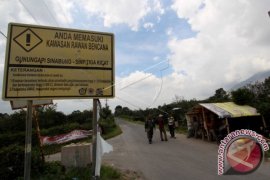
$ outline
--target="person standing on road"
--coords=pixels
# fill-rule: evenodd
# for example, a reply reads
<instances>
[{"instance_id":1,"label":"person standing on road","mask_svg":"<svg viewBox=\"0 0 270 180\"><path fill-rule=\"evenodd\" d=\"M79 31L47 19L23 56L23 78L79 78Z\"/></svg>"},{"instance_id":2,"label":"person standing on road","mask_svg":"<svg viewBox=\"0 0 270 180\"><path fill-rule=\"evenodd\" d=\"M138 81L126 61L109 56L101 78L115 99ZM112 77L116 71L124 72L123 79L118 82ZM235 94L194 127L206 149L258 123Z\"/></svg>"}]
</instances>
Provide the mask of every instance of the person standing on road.
<instances>
[{"instance_id":1,"label":"person standing on road","mask_svg":"<svg viewBox=\"0 0 270 180\"><path fill-rule=\"evenodd\" d=\"M149 115L146 120L145 123L145 132L147 132L147 137L150 145L151 143L152 145L153 131L155 127L155 122L153 118Z\"/></svg>"},{"instance_id":2,"label":"person standing on road","mask_svg":"<svg viewBox=\"0 0 270 180\"><path fill-rule=\"evenodd\" d=\"M167 142L167 137L164 124L165 124L162 114L160 114L157 120L157 122L159 126L160 135L161 141L164 141L164 139L165 137L165 142L166 140ZM163 134L164 134L164 138L163 138Z\"/></svg>"},{"instance_id":3,"label":"person standing on road","mask_svg":"<svg viewBox=\"0 0 270 180\"><path fill-rule=\"evenodd\" d=\"M168 125L171 137L172 138L176 138L175 135L175 121L171 113L170 116L168 118Z\"/></svg>"}]
</instances>

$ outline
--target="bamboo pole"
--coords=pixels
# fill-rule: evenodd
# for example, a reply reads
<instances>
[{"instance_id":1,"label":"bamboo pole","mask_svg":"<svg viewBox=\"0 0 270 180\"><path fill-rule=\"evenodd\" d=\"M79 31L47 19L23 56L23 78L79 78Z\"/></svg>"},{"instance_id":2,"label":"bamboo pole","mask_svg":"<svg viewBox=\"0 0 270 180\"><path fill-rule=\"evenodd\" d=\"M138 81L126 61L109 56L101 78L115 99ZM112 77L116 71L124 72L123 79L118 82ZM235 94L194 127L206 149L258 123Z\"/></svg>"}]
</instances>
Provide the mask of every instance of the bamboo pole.
<instances>
[{"instance_id":1,"label":"bamboo pole","mask_svg":"<svg viewBox=\"0 0 270 180\"><path fill-rule=\"evenodd\" d=\"M208 141L210 141L210 138L207 125L206 122L205 112L203 107L202 106L203 118L204 128L205 128Z\"/></svg>"},{"instance_id":2,"label":"bamboo pole","mask_svg":"<svg viewBox=\"0 0 270 180\"><path fill-rule=\"evenodd\" d=\"M33 116L35 123L36 127L36 131L39 143L39 146L41 154L42 161L44 164L45 160L43 148L43 146L41 138L40 130L38 120L38 113L36 109L38 107L35 107L33 112Z\"/></svg>"},{"instance_id":3,"label":"bamboo pole","mask_svg":"<svg viewBox=\"0 0 270 180\"><path fill-rule=\"evenodd\" d=\"M267 127L264 117L262 115L262 119L264 127L265 129Z\"/></svg>"},{"instance_id":4,"label":"bamboo pole","mask_svg":"<svg viewBox=\"0 0 270 180\"><path fill-rule=\"evenodd\" d=\"M230 131L229 124L228 122L228 118L225 119L226 121L227 132L229 135Z\"/></svg>"}]
</instances>

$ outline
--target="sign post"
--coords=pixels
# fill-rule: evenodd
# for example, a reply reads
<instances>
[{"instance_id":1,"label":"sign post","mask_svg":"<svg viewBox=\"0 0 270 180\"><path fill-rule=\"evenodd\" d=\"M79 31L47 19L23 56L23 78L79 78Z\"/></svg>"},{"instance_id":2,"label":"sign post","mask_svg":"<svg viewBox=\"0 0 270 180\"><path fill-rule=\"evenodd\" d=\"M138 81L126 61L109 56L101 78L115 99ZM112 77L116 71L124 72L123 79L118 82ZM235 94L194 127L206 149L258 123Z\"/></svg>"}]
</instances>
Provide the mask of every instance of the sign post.
<instances>
[{"instance_id":1,"label":"sign post","mask_svg":"<svg viewBox=\"0 0 270 180\"><path fill-rule=\"evenodd\" d=\"M96 167L96 157L97 151L96 153L97 147L97 105L98 99L93 99L93 113L92 126L93 130L92 137L92 179L95 180L96 178L95 174L97 173L95 171Z\"/></svg>"},{"instance_id":2,"label":"sign post","mask_svg":"<svg viewBox=\"0 0 270 180\"><path fill-rule=\"evenodd\" d=\"M93 99L93 155L96 155L97 113L97 104L98 98L113 98L115 93L114 86L114 35L110 33L61 28L23 24L14 23L10 23L8 29L8 33L6 51L6 56L4 74L2 99L12 101L23 100L27 100L27 110L25 156L25 179L30 179L31 159L32 109L33 100L60 99ZM95 166L96 157L93 156L93 165Z\"/></svg>"},{"instance_id":3,"label":"sign post","mask_svg":"<svg viewBox=\"0 0 270 180\"><path fill-rule=\"evenodd\" d=\"M31 159L32 135L32 100L28 100L27 105L27 111L26 124L25 147L25 153L24 170L24 179L26 180L30 180L31 164Z\"/></svg>"}]
</instances>

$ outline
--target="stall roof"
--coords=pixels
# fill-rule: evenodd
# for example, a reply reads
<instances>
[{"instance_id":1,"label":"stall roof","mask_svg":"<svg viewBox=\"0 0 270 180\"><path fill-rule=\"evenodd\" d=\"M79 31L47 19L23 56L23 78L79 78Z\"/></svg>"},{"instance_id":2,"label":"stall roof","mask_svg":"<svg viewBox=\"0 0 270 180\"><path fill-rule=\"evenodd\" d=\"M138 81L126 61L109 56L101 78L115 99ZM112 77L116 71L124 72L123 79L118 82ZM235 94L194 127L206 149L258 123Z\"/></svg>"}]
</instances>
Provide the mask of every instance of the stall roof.
<instances>
[{"instance_id":1,"label":"stall roof","mask_svg":"<svg viewBox=\"0 0 270 180\"><path fill-rule=\"evenodd\" d=\"M241 105L241 106L236 104L232 102L226 102L224 103L215 103L216 106L230 113L231 115L231 117L235 117L250 116L256 116L260 115L255 108L252 107L247 105Z\"/></svg>"},{"instance_id":2,"label":"stall roof","mask_svg":"<svg viewBox=\"0 0 270 180\"><path fill-rule=\"evenodd\" d=\"M218 115L220 118L231 117L231 114L223 109L215 105L215 103L202 103L198 105L205 107L203 108L205 108Z\"/></svg>"},{"instance_id":3,"label":"stall roof","mask_svg":"<svg viewBox=\"0 0 270 180\"><path fill-rule=\"evenodd\" d=\"M204 103L198 104L201 106L218 115L220 119L221 118L231 117L230 118L249 116L256 116L260 115L255 108L245 105L238 105L232 102L226 102L224 103Z\"/></svg>"}]
</instances>

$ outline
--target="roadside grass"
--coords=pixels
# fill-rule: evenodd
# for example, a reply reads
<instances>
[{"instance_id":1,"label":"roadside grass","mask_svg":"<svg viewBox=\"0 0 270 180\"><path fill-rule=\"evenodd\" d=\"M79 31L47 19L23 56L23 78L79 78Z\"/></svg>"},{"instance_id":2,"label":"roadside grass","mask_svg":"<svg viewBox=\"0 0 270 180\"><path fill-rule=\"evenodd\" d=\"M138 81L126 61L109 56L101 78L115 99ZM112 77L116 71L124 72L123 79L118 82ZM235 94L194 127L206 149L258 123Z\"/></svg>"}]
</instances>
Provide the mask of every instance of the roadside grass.
<instances>
[{"instance_id":1,"label":"roadside grass","mask_svg":"<svg viewBox=\"0 0 270 180\"><path fill-rule=\"evenodd\" d=\"M136 120L132 117L128 116L120 116L119 118L123 119L123 120L137 124L144 125L144 122L140 120Z\"/></svg>"},{"instance_id":2,"label":"roadside grass","mask_svg":"<svg viewBox=\"0 0 270 180\"><path fill-rule=\"evenodd\" d=\"M116 126L113 130L106 134L105 134L101 136L105 139L109 139L112 138L121 134L122 132L121 128L117 125Z\"/></svg>"},{"instance_id":3,"label":"roadside grass","mask_svg":"<svg viewBox=\"0 0 270 180\"><path fill-rule=\"evenodd\" d=\"M144 122L140 121L136 121L131 119L125 119L126 121L131 122L137 124L144 125Z\"/></svg>"},{"instance_id":4,"label":"roadside grass","mask_svg":"<svg viewBox=\"0 0 270 180\"><path fill-rule=\"evenodd\" d=\"M270 157L270 150L269 150L265 152L265 158L269 159Z\"/></svg>"},{"instance_id":5,"label":"roadside grass","mask_svg":"<svg viewBox=\"0 0 270 180\"><path fill-rule=\"evenodd\" d=\"M270 161L270 149L269 150L265 152L265 158L269 159ZM270 139L268 137L267 142L270 148L270 140Z\"/></svg>"},{"instance_id":6,"label":"roadside grass","mask_svg":"<svg viewBox=\"0 0 270 180\"><path fill-rule=\"evenodd\" d=\"M31 179L36 180L50 180L52 179L65 180L69 179L74 180L78 180L91 179L91 173L92 171L91 166L85 167L78 167L66 168L62 166L60 162L48 162L44 164L44 168L43 171L38 174L32 174L32 175ZM100 180L121 180L124 175L117 169L113 167L106 165L102 165L100 172Z\"/></svg>"},{"instance_id":7,"label":"roadside grass","mask_svg":"<svg viewBox=\"0 0 270 180\"><path fill-rule=\"evenodd\" d=\"M187 128L182 126L178 127L177 126L176 131L177 133L184 134L186 135L187 133Z\"/></svg>"}]
</instances>

